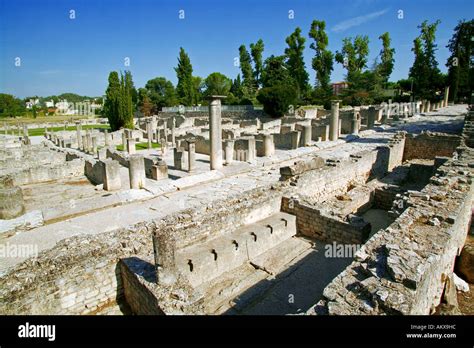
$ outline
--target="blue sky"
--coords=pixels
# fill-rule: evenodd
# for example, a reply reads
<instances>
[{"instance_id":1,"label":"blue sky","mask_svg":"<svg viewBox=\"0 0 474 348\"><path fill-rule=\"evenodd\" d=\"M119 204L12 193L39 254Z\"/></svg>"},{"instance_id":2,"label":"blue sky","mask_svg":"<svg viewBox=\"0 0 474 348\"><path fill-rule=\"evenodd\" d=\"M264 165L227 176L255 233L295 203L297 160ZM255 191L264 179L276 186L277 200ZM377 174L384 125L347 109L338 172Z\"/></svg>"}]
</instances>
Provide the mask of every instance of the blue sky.
<instances>
[{"instance_id":1,"label":"blue sky","mask_svg":"<svg viewBox=\"0 0 474 348\"><path fill-rule=\"evenodd\" d=\"M240 69L234 65L234 58L238 56L238 48L242 43L248 45L262 37L265 45L264 57L282 54L286 46L285 39L299 25L307 38L305 54L306 66L313 84L315 75L311 67L311 59L314 51L309 48L310 40L307 36L313 18L326 20L330 48L333 52L341 49L342 38L350 36L368 35L370 40L369 66L381 50L380 34L388 30L392 38L392 46L396 49L394 70L390 80L405 78L413 61L412 41L419 33L417 25L426 19L431 22L437 19L441 20L437 33L437 56L441 71L446 71L445 62L450 53L445 47L459 19L471 19L474 12L474 0L400 0L396 1L380 0L230 0L114 0L0 0L0 92L23 97L34 95L44 96L69 92L93 96L104 95L109 71L131 69L136 87L142 87L151 77L164 76L176 84L175 66L180 45L190 54L195 74L204 77L216 70L234 79ZM339 64L335 64L332 81L342 81L345 72ZM130 67L124 66L126 56L130 58ZM76 18L70 20L70 10L74 10ZM21 66L15 66L17 56L21 59ZM398 18L398 10L403 10L403 19ZM184 19L179 18L180 10L184 10Z\"/></svg>"}]
</instances>

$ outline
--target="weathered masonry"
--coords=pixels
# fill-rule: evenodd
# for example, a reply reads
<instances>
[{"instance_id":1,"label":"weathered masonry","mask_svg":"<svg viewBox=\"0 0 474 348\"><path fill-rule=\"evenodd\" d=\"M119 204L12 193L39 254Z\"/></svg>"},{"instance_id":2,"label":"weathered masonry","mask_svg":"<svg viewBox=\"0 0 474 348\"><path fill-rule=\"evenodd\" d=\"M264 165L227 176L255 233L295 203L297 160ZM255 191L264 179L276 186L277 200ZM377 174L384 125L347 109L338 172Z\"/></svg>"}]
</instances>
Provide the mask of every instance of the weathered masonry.
<instances>
[{"instance_id":1,"label":"weathered masonry","mask_svg":"<svg viewBox=\"0 0 474 348\"><path fill-rule=\"evenodd\" d=\"M283 281L294 267L308 262L309 256L322 254L321 247L334 243L345 245L363 245L354 258L331 266L331 270L309 266L307 276L298 286L315 291L302 308L305 314L430 314L437 305L456 257L463 245L471 215L474 151L467 130L463 136L430 132L411 134L398 129L365 131L381 122L378 108L339 112L335 104L332 114L313 120L274 120L263 123L258 119L225 121L210 134L208 121L200 117L186 118L179 116L162 120L148 120L135 129L94 135L73 132L72 143L80 147L57 146L62 140L53 136L43 146L27 145L7 153L21 152L56 170L57 178L71 185L91 185L81 191L87 209L105 210L126 203L121 201L155 199L160 194L159 201L140 205L142 217L124 227L114 227L104 232L72 236L15 265L0 277L0 314L100 314L116 312L120 306L126 314L248 314L253 306L273 297L273 285ZM10 180L6 177L0 187L0 195L13 198L0 208L13 215L20 214L36 199L25 186L22 206L18 186L43 183L40 165L22 167L21 161L15 160L23 174ZM182 189L191 174L199 176L203 167L216 180L198 184L189 196ZM46 222L79 213L78 207L69 205L43 215ZM134 154L135 143L145 140L148 152ZM211 152L216 152L215 163L222 171L209 171ZM210 200L204 199L225 185L227 193ZM164 138L159 152L151 153L150 146ZM105 146L105 141L128 148L128 152ZM222 174L234 165L245 170ZM192 196L196 204L186 205L186 199ZM338 139L341 133L352 132L350 137ZM13 166L5 169L5 175L15 172ZM323 136L335 140L322 145ZM275 160L277 155L286 156L284 162ZM472 110L466 119L466 126L473 117ZM311 141L322 146L313 151ZM235 188L230 182L241 180ZM160 216L161 209L170 209Z\"/></svg>"}]
</instances>

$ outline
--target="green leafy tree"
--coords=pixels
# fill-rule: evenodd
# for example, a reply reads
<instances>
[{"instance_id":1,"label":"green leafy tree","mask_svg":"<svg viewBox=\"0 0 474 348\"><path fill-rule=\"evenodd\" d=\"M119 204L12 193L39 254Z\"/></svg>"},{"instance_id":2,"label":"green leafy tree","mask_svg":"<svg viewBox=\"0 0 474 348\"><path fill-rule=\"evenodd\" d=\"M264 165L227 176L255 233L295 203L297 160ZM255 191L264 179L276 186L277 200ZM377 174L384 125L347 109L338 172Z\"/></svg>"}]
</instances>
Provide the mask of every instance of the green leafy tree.
<instances>
[{"instance_id":1,"label":"green leafy tree","mask_svg":"<svg viewBox=\"0 0 474 348\"><path fill-rule=\"evenodd\" d=\"M283 84L279 84L271 87L265 87L260 90L257 96L258 101L263 104L265 112L272 117L280 117L284 115L288 112L289 106L295 103L297 98L297 92L296 88L289 88Z\"/></svg>"},{"instance_id":2,"label":"green leafy tree","mask_svg":"<svg viewBox=\"0 0 474 348\"><path fill-rule=\"evenodd\" d=\"M273 55L265 60L264 67L262 74L262 78L263 88L259 90L257 97L258 101L263 104L266 113L273 117L281 117L287 112L290 105L296 104L298 97L298 90L296 82L290 74L289 70L285 64L286 56L273 56Z\"/></svg>"},{"instance_id":3,"label":"green leafy tree","mask_svg":"<svg viewBox=\"0 0 474 348\"><path fill-rule=\"evenodd\" d=\"M342 64L347 71L347 81L351 83L355 82L367 64L367 59L369 52L368 46L369 42L368 36L362 36L358 35L352 41L352 38L343 38L343 46L341 52L337 51L335 56L335 60L339 63Z\"/></svg>"},{"instance_id":4,"label":"green leafy tree","mask_svg":"<svg viewBox=\"0 0 474 348\"><path fill-rule=\"evenodd\" d=\"M150 80L145 84L145 89L150 100L153 106L153 111L156 112L160 111L163 107L167 107L174 106L178 104L178 99L177 94L172 82L163 77L157 77Z\"/></svg>"},{"instance_id":5,"label":"green leafy tree","mask_svg":"<svg viewBox=\"0 0 474 348\"><path fill-rule=\"evenodd\" d=\"M327 50L328 42L328 37L325 30L326 26L324 21L313 20L309 34L309 36L315 41L309 45L311 49L315 50L315 55L312 60L312 67L316 72L316 80L313 100L318 104L325 104L332 94L332 89L330 83L330 78L333 67L334 56L331 51Z\"/></svg>"},{"instance_id":6,"label":"green leafy tree","mask_svg":"<svg viewBox=\"0 0 474 348\"><path fill-rule=\"evenodd\" d=\"M276 56L272 55L266 59L264 64L264 68L262 72L262 81L263 87L271 87L278 84L288 84L294 86L296 84L290 72L285 63L286 57L284 56Z\"/></svg>"},{"instance_id":7,"label":"green leafy tree","mask_svg":"<svg viewBox=\"0 0 474 348\"><path fill-rule=\"evenodd\" d=\"M264 48L264 44L262 39L260 39L254 44L250 44L250 48L252 59L254 63L254 79L257 85L257 87L260 87L261 83L261 74L263 67L263 60L262 56Z\"/></svg>"},{"instance_id":8,"label":"green leafy tree","mask_svg":"<svg viewBox=\"0 0 474 348\"><path fill-rule=\"evenodd\" d=\"M121 86L119 76L116 71L112 71L109 75L108 81L108 85L105 98L103 112L105 117L107 117L111 128L114 131L119 129L123 125L119 118L120 118L120 113L119 106L121 95Z\"/></svg>"},{"instance_id":9,"label":"green leafy tree","mask_svg":"<svg viewBox=\"0 0 474 348\"><path fill-rule=\"evenodd\" d=\"M133 125L133 115L136 108L137 92L134 86L132 75L130 71L125 71L124 76L124 91L125 111L124 120L125 118L125 123L129 125ZM135 98L135 103L134 101Z\"/></svg>"},{"instance_id":10,"label":"green leafy tree","mask_svg":"<svg viewBox=\"0 0 474 348\"><path fill-rule=\"evenodd\" d=\"M393 70L394 64L394 59L395 49L390 47L391 41L389 33L386 32L379 36L379 39L382 40L383 47L380 53L381 61L378 67L378 71L381 77L384 84L386 84Z\"/></svg>"},{"instance_id":11,"label":"green leafy tree","mask_svg":"<svg viewBox=\"0 0 474 348\"><path fill-rule=\"evenodd\" d=\"M252 95L254 94L256 85L255 81L254 74L252 67L252 62L251 57L244 44L239 47L239 52L240 66L243 80L242 81L243 88L245 89L247 94Z\"/></svg>"},{"instance_id":12,"label":"green leafy tree","mask_svg":"<svg viewBox=\"0 0 474 348\"><path fill-rule=\"evenodd\" d=\"M26 113L26 108L24 102L20 99L13 96L14 95L0 93L0 117L11 117L22 116Z\"/></svg>"},{"instance_id":13,"label":"green leafy tree","mask_svg":"<svg viewBox=\"0 0 474 348\"><path fill-rule=\"evenodd\" d=\"M301 30L298 26L293 33L285 39L288 46L285 50L285 54L287 58L286 64L291 75L296 83L297 91L299 98L302 99L306 94L308 90L308 84L309 76L306 69L303 56L305 45L306 40L301 34Z\"/></svg>"},{"instance_id":14,"label":"green leafy tree","mask_svg":"<svg viewBox=\"0 0 474 348\"><path fill-rule=\"evenodd\" d=\"M178 59L178 65L175 69L178 78L178 82L176 90L179 101L185 105L189 106L192 105L195 100L195 87L193 79L193 69L188 55L181 46Z\"/></svg>"},{"instance_id":15,"label":"green leafy tree","mask_svg":"<svg viewBox=\"0 0 474 348\"><path fill-rule=\"evenodd\" d=\"M221 95L228 96L230 92L232 85L232 80L226 76L218 72L213 72L205 79L204 83L205 93L204 91L205 96L216 95Z\"/></svg>"},{"instance_id":16,"label":"green leafy tree","mask_svg":"<svg viewBox=\"0 0 474 348\"><path fill-rule=\"evenodd\" d=\"M197 105L203 102L203 95L204 83L203 78L202 78L198 76L194 76L192 77L193 95L193 105Z\"/></svg>"},{"instance_id":17,"label":"green leafy tree","mask_svg":"<svg viewBox=\"0 0 474 348\"><path fill-rule=\"evenodd\" d=\"M145 116L149 116L152 114L154 107L150 97L149 98L149 93L147 89L145 88L140 88L138 91L138 108L141 113Z\"/></svg>"},{"instance_id":18,"label":"green leafy tree","mask_svg":"<svg viewBox=\"0 0 474 348\"><path fill-rule=\"evenodd\" d=\"M412 50L415 55L415 60L412 67L410 69L409 75L413 80L413 87L415 95L423 98L432 99L435 92L440 88L444 81L442 76L439 70L435 55L437 48L435 42L437 25L438 26L440 22L439 20L431 24L425 21L419 26L420 30L420 34L414 41L414 46Z\"/></svg>"},{"instance_id":19,"label":"green leafy tree","mask_svg":"<svg viewBox=\"0 0 474 348\"><path fill-rule=\"evenodd\" d=\"M133 82L131 73L128 71L120 75L114 71L109 74L109 78L108 80L109 84L106 91L106 98L104 102L104 108L103 110L104 116L108 118L110 126L113 131L117 130L123 127L132 128L133 126L133 109L132 94Z\"/></svg>"},{"instance_id":20,"label":"green leafy tree","mask_svg":"<svg viewBox=\"0 0 474 348\"><path fill-rule=\"evenodd\" d=\"M238 74L236 78L236 79L233 80L230 91L233 95L234 96L240 100L243 96L242 84L240 76L240 74Z\"/></svg>"},{"instance_id":21,"label":"green leafy tree","mask_svg":"<svg viewBox=\"0 0 474 348\"><path fill-rule=\"evenodd\" d=\"M447 81L450 88L450 98L456 102L461 100L465 101L469 101L474 88L474 43L472 38L474 37L474 20L464 20L459 22L454 29L454 33L447 46L451 53L451 56L447 59L448 75Z\"/></svg>"}]
</instances>

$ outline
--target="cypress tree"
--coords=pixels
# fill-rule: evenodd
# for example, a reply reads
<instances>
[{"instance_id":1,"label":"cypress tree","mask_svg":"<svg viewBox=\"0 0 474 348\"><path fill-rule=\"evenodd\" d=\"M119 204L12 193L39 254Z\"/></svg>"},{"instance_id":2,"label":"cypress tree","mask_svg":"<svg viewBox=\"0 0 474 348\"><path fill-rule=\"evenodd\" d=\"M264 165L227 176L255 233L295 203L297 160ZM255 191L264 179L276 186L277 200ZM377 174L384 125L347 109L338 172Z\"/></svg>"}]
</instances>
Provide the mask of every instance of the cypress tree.
<instances>
[{"instance_id":1,"label":"cypress tree","mask_svg":"<svg viewBox=\"0 0 474 348\"><path fill-rule=\"evenodd\" d=\"M193 70L189 56L181 46L178 59L178 65L175 69L178 79L178 83L176 89L177 94L180 102L188 106L192 105L195 98L195 81L193 81L193 75L192 77Z\"/></svg>"}]
</instances>

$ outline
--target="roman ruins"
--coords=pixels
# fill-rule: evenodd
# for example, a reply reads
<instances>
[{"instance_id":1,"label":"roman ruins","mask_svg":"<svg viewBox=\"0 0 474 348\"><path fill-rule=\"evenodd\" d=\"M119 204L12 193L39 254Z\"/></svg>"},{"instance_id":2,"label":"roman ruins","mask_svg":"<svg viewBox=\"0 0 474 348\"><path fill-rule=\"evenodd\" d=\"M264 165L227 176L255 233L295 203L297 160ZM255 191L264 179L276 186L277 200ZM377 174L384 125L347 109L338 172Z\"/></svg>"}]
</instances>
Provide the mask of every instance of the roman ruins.
<instances>
[{"instance_id":1,"label":"roman ruins","mask_svg":"<svg viewBox=\"0 0 474 348\"><path fill-rule=\"evenodd\" d=\"M439 311L455 272L473 283L473 247L464 246L470 225L473 199L474 151L474 107L448 104L447 95L438 103L421 100L407 105L392 104L346 107L334 100L330 109L302 109L278 119L270 118L260 110L228 111L221 106L222 96L210 96L208 112L193 111L182 114L162 112L151 117L135 119L134 128L111 132L87 127L90 122L107 124L103 119L76 121L74 130L53 131L64 124L28 124L29 129L45 128L44 138L28 136L28 128L3 125L4 135L0 135L0 251L0 314L304 314L308 315L383 314L432 314Z\"/></svg>"}]
</instances>

